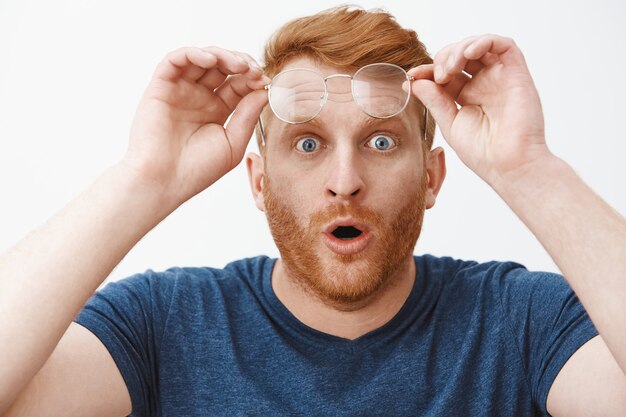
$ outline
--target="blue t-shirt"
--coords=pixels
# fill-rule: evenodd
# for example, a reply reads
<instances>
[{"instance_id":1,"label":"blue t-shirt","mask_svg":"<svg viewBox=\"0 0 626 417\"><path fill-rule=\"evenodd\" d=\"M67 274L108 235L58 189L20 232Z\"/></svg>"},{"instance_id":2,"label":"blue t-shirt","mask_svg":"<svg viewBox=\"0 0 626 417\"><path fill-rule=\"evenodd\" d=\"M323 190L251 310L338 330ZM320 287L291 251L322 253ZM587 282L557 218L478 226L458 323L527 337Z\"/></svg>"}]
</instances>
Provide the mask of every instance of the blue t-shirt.
<instances>
[{"instance_id":1,"label":"blue t-shirt","mask_svg":"<svg viewBox=\"0 0 626 417\"><path fill-rule=\"evenodd\" d=\"M559 274L528 271L517 263L479 263L426 255L414 257L417 269L415 285L400 311L386 324L352 341L318 331L300 322L279 300L271 287L271 275L275 260L264 256L236 261L222 269L187 267L158 272L150 270L110 284L92 296L75 321L91 330L108 348L130 391L134 416L385 416L546 416L546 397L555 377L573 352L598 333L570 286Z\"/></svg>"}]
</instances>

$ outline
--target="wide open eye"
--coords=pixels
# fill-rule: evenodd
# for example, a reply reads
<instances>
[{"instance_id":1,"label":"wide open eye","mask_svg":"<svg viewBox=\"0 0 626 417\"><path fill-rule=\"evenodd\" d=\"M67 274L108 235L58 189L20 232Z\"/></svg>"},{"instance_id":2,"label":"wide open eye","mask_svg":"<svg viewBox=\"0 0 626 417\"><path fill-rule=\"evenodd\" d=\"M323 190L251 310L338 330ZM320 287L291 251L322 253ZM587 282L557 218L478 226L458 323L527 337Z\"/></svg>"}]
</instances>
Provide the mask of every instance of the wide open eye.
<instances>
[{"instance_id":1,"label":"wide open eye","mask_svg":"<svg viewBox=\"0 0 626 417\"><path fill-rule=\"evenodd\" d=\"M319 141L311 137L304 137L306 138L301 138L296 144L296 149L301 152L308 153L314 152L319 146Z\"/></svg>"},{"instance_id":2,"label":"wide open eye","mask_svg":"<svg viewBox=\"0 0 626 417\"><path fill-rule=\"evenodd\" d=\"M379 150L384 151L389 150L395 147L396 145L395 141L390 137L386 135L376 135L367 142L367 146Z\"/></svg>"}]
</instances>

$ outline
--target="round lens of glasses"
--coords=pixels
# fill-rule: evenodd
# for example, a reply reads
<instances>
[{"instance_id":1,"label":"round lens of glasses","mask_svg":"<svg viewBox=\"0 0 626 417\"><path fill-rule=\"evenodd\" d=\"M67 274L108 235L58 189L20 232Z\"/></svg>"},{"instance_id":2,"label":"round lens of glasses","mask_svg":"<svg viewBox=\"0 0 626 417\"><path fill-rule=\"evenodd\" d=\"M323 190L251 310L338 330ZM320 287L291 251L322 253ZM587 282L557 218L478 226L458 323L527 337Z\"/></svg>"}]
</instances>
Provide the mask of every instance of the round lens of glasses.
<instances>
[{"instance_id":1,"label":"round lens of glasses","mask_svg":"<svg viewBox=\"0 0 626 417\"><path fill-rule=\"evenodd\" d=\"M269 88L269 100L271 108L277 117L282 120L289 123L302 123L313 119L321 110L324 103L325 93L325 82L323 77L317 72L305 69L294 69L282 72L273 78Z\"/></svg>"},{"instance_id":2,"label":"round lens of glasses","mask_svg":"<svg viewBox=\"0 0 626 417\"><path fill-rule=\"evenodd\" d=\"M353 75L352 86L352 90L355 101L361 108L366 113L372 117L379 118L389 118L399 113L404 109L410 98L410 92L402 89L403 83L409 81L407 73L400 67L393 64L383 63L377 63L364 66Z\"/></svg>"}]
</instances>

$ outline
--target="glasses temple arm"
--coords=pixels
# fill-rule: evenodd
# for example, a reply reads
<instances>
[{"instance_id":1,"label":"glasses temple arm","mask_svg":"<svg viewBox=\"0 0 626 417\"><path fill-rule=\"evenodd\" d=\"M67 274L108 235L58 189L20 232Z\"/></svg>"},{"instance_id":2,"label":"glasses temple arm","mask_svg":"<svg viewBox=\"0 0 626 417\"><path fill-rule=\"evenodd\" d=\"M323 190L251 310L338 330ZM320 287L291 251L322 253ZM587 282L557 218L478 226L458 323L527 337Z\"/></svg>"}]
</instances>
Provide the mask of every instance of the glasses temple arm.
<instances>
[{"instance_id":1,"label":"glasses temple arm","mask_svg":"<svg viewBox=\"0 0 626 417\"><path fill-rule=\"evenodd\" d=\"M259 126L259 130L261 135L261 145L264 146L266 142L264 130L262 121L260 115L258 121Z\"/></svg>"},{"instance_id":2,"label":"glasses temple arm","mask_svg":"<svg viewBox=\"0 0 626 417\"><path fill-rule=\"evenodd\" d=\"M423 140L426 141L427 139L427 129L428 113L428 109L424 106L425 111L424 112L424 123Z\"/></svg>"}]
</instances>

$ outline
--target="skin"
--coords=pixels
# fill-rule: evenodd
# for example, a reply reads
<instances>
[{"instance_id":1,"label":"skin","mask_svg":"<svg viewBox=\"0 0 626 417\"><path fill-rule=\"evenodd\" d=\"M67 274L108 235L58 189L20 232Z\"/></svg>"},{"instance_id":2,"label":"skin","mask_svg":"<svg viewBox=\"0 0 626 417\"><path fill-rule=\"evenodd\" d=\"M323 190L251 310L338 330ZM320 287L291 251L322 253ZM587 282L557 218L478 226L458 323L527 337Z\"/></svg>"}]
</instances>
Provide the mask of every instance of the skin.
<instances>
[{"instance_id":1,"label":"skin","mask_svg":"<svg viewBox=\"0 0 626 417\"><path fill-rule=\"evenodd\" d=\"M349 79L335 78L328 81L328 100L319 115L311 122L293 125L286 123L271 115L266 120L267 142L264 158L254 154L248 155L247 160L251 186L257 207L267 213L273 235L282 254L272 274L272 285L278 297L299 320L315 329L341 337L354 339L384 324L396 314L408 296L415 280L415 269L412 252L420 230L424 209L433 207L445 174L443 149L425 150L422 142L419 112L413 103L400 114L388 119L374 119L362 112L352 98ZM369 245L353 259L346 261L324 245L321 231L334 220L346 218L359 220L368 225L373 236ZM345 72L302 57L289 61L283 69L305 68L314 70L325 76ZM313 217L335 207L346 207L347 213L334 213L312 228L308 225ZM378 151L370 142L381 135L394 141L393 148ZM306 153L296 145L307 138L311 138L319 145L314 151ZM363 208L376 215L379 219L362 216L351 208ZM398 236L397 229L407 229L413 232L405 236ZM355 298L340 294L361 294ZM279 209L288 214L276 215Z\"/></svg>"},{"instance_id":2,"label":"skin","mask_svg":"<svg viewBox=\"0 0 626 417\"><path fill-rule=\"evenodd\" d=\"M127 153L78 197L0 257L0 352L3 358L12 358L0 367L0 415L52 415L101 416L130 414L131 406L127 388L107 349L91 332L71 322L93 292L140 239L185 201L208 187L240 162L268 96L262 87L269 82L248 54L209 47L205 48L181 48L168 54L157 68L141 100L133 124ZM566 163L552 154L546 146L540 101L521 52L512 39L489 34L452 43L437 53L432 64L412 69L411 93L429 108L446 140L462 161L494 189L543 244L581 301L600 333L571 356L556 378L547 398L547 409L552 416L626 415L626 278L626 220L595 194ZM322 189L335 189L337 197L359 188L365 192L353 194L378 211L383 205L379 182L361 162L367 153L358 145L359 127L353 133L340 125L323 133L331 145L330 160L341 154L346 158L331 174L305 179L313 188L307 197L299 185L277 171L290 167L268 157L267 172L278 196L284 197L284 190L304 198L312 207L302 207L291 197L285 203L298 208L299 224L331 196ZM402 283L392 290L387 287L349 311L330 310L318 303L309 305L307 310L338 319L344 325L326 330L352 338L389 320L376 306L386 304L396 311L405 298L411 271L400 268L391 281ZM422 166L418 155L400 176L402 183L427 175L426 207L431 207L443 177L443 153L430 154ZM287 306L296 310L289 298L298 300L300 288L290 288L289 275L277 268L275 291ZM263 206L260 156L248 158L256 204ZM396 200L389 202L394 209L383 216L400 213L402 194L391 185ZM304 310L303 321L312 326L319 326ZM358 330L351 335L348 322Z\"/></svg>"},{"instance_id":3,"label":"skin","mask_svg":"<svg viewBox=\"0 0 626 417\"><path fill-rule=\"evenodd\" d=\"M551 153L546 144L540 100L520 49L511 38L488 34L469 38L447 46L436 54L434 64L421 66L409 72L418 80L412 83L412 91L429 109L435 118L445 139L464 163L492 187L527 226L547 250L582 303L600 334L584 345L569 359L553 383L547 399L547 409L553 416L622 415L626 414L626 305L623 301L626 297L626 220L591 190L576 174L568 164Z\"/></svg>"}]
</instances>

